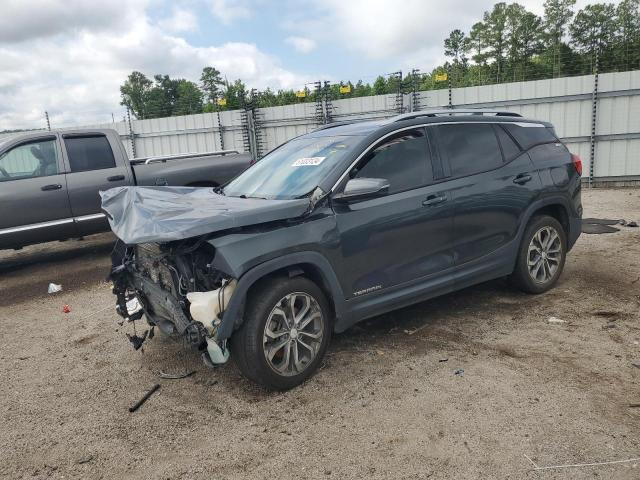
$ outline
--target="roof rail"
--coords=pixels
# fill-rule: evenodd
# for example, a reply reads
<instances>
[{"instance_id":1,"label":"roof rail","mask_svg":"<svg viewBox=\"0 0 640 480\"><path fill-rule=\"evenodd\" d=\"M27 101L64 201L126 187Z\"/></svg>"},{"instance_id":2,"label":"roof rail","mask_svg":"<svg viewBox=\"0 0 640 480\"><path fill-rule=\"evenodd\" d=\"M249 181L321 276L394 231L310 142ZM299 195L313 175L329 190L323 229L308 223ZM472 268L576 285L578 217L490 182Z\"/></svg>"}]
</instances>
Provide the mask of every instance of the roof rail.
<instances>
[{"instance_id":1,"label":"roof rail","mask_svg":"<svg viewBox=\"0 0 640 480\"><path fill-rule=\"evenodd\" d=\"M406 113L395 116L389 119L390 122L395 122L422 117L450 116L455 115L489 115L496 116L519 117L523 116L514 112L493 110L477 109L454 109L442 109L426 110Z\"/></svg>"},{"instance_id":2,"label":"roof rail","mask_svg":"<svg viewBox=\"0 0 640 480\"><path fill-rule=\"evenodd\" d=\"M337 122L326 124L323 125L315 129L310 132L311 133L336 127L347 125L354 123L356 123L352 121L340 121L342 122Z\"/></svg>"}]
</instances>

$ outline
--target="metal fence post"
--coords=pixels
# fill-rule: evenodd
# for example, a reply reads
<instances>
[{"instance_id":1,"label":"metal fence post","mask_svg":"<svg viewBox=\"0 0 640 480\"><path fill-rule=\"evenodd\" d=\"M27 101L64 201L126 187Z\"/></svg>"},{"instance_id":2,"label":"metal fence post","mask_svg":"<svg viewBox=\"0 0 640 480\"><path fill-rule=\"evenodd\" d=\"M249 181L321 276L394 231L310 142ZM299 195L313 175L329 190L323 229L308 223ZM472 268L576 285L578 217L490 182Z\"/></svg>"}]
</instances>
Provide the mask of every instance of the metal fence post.
<instances>
[{"instance_id":1,"label":"metal fence post","mask_svg":"<svg viewBox=\"0 0 640 480\"><path fill-rule=\"evenodd\" d=\"M45 111L45 114L47 126L47 130L50 131L51 129L49 115L47 111Z\"/></svg>"},{"instance_id":2,"label":"metal fence post","mask_svg":"<svg viewBox=\"0 0 640 480\"><path fill-rule=\"evenodd\" d=\"M132 124L130 112L129 108L127 108L127 123L129 131L129 136L131 145L132 153L132 158L136 158L137 157L136 152L136 148L134 134L132 127Z\"/></svg>"},{"instance_id":3,"label":"metal fence post","mask_svg":"<svg viewBox=\"0 0 640 480\"><path fill-rule=\"evenodd\" d=\"M452 90L451 67L452 66L448 65L447 70L448 90L448 108L453 108L452 97Z\"/></svg>"},{"instance_id":4,"label":"metal fence post","mask_svg":"<svg viewBox=\"0 0 640 480\"><path fill-rule=\"evenodd\" d=\"M221 120L220 112L218 109L217 113L218 131L219 135L220 147L221 150L225 150L224 144L224 140L223 131L224 133L223 126Z\"/></svg>"},{"instance_id":5,"label":"metal fence post","mask_svg":"<svg viewBox=\"0 0 640 480\"><path fill-rule=\"evenodd\" d=\"M592 108L591 123L590 146L590 156L589 175L588 182L590 188L593 184L595 158L596 140L597 112L598 94L599 66L599 47L597 47L595 53L594 78L594 85L592 95Z\"/></svg>"}]
</instances>

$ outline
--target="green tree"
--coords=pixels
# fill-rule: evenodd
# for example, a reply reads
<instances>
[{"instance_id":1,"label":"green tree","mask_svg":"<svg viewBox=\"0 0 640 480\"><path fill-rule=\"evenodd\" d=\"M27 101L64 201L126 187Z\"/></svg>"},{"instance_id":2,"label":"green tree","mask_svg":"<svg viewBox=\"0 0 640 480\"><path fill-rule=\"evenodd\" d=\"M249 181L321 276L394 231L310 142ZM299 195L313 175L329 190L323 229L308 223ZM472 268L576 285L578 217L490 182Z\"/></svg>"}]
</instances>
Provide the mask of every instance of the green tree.
<instances>
[{"instance_id":1,"label":"green tree","mask_svg":"<svg viewBox=\"0 0 640 480\"><path fill-rule=\"evenodd\" d=\"M221 76L221 72L213 67L208 66L203 68L200 80L203 92L207 101L214 104L220 96L222 92L221 90L225 83Z\"/></svg>"},{"instance_id":2,"label":"green tree","mask_svg":"<svg viewBox=\"0 0 640 480\"><path fill-rule=\"evenodd\" d=\"M616 41L617 47L616 55L621 67L627 69L640 68L640 0L624 0L617 6L616 15L618 26Z\"/></svg>"},{"instance_id":3,"label":"green tree","mask_svg":"<svg viewBox=\"0 0 640 480\"><path fill-rule=\"evenodd\" d=\"M444 40L444 52L445 56L452 58L452 59L454 65L465 64L467 60L465 54L467 47L468 40L463 31L456 29L450 33L449 37Z\"/></svg>"},{"instance_id":4,"label":"green tree","mask_svg":"<svg viewBox=\"0 0 640 480\"><path fill-rule=\"evenodd\" d=\"M378 76L374 82L372 90L373 91L373 95L380 95L388 93L387 86L387 80L382 75Z\"/></svg>"},{"instance_id":5,"label":"green tree","mask_svg":"<svg viewBox=\"0 0 640 480\"><path fill-rule=\"evenodd\" d=\"M186 115L202 113L203 111L203 93L195 83L184 79L177 80L177 99L172 114L175 115Z\"/></svg>"},{"instance_id":6,"label":"green tree","mask_svg":"<svg viewBox=\"0 0 640 480\"><path fill-rule=\"evenodd\" d=\"M615 16L616 10L614 4L595 4L588 5L577 13L570 27L570 31L572 39L571 42L579 52L588 54L592 60L597 49L602 61L611 61L617 28L617 24Z\"/></svg>"},{"instance_id":7,"label":"green tree","mask_svg":"<svg viewBox=\"0 0 640 480\"><path fill-rule=\"evenodd\" d=\"M247 92L245 84L239 79L238 79L231 83L225 81L223 96L226 100L226 109L230 110L235 109L240 109L245 107L247 98Z\"/></svg>"},{"instance_id":8,"label":"green tree","mask_svg":"<svg viewBox=\"0 0 640 480\"><path fill-rule=\"evenodd\" d=\"M485 12L483 18L484 23L486 26L486 33L485 35L489 58L493 59L496 70L496 79L499 83L502 77L504 66L505 56L508 46L507 15L507 5L503 2L495 4L491 12Z\"/></svg>"},{"instance_id":9,"label":"green tree","mask_svg":"<svg viewBox=\"0 0 640 480\"><path fill-rule=\"evenodd\" d=\"M551 54L552 70L554 77L559 76L562 70L562 62L560 57L561 47L566 29L573 16L573 9L576 0L546 0L544 4L544 26L546 45Z\"/></svg>"},{"instance_id":10,"label":"green tree","mask_svg":"<svg viewBox=\"0 0 640 480\"><path fill-rule=\"evenodd\" d=\"M124 84L120 87L121 99L120 104L127 107L137 119L141 119L145 118L145 108L148 98L149 92L152 86L152 81L148 79L145 75L138 71L133 71L127 78Z\"/></svg>"},{"instance_id":11,"label":"green tree","mask_svg":"<svg viewBox=\"0 0 640 480\"><path fill-rule=\"evenodd\" d=\"M541 29L542 19L534 14L528 11L523 7L516 3L508 5L506 12L507 20L509 62L513 71L513 80L516 81L518 72L523 80L526 78L526 74L531 58L542 51L542 41L540 33Z\"/></svg>"}]
</instances>

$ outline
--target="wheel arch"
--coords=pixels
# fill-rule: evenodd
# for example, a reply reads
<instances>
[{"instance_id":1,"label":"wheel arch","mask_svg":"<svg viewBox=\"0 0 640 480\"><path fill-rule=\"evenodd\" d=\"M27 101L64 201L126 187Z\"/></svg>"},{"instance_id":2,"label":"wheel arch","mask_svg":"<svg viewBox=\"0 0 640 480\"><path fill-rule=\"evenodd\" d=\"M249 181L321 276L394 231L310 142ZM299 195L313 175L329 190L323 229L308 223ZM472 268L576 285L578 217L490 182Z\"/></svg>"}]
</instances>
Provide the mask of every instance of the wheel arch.
<instances>
[{"instance_id":1,"label":"wheel arch","mask_svg":"<svg viewBox=\"0 0 640 480\"><path fill-rule=\"evenodd\" d=\"M327 259L318 252L296 252L260 264L247 271L239 278L236 288L227 308L224 313L222 322L216 334L216 340L224 340L230 337L235 329L242 324L245 303L248 296L257 284L269 278L280 276L294 277L300 275L304 275L318 285L325 294L328 302L334 312L337 322L345 315L345 298L335 273Z\"/></svg>"}]
</instances>

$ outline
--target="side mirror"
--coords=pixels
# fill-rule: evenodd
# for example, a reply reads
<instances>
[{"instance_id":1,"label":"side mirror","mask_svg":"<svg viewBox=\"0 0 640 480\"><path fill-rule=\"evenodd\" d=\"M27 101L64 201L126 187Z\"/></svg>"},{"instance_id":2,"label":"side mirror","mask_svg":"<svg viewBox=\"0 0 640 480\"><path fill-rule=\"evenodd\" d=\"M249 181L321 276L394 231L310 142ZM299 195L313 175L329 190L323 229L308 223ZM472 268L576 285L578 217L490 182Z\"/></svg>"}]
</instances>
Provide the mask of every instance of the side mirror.
<instances>
[{"instance_id":1,"label":"side mirror","mask_svg":"<svg viewBox=\"0 0 640 480\"><path fill-rule=\"evenodd\" d=\"M337 194L332 197L336 201L346 203L351 201L377 197L387 194L390 186L388 179L372 178L353 178L348 181L342 193Z\"/></svg>"}]
</instances>

